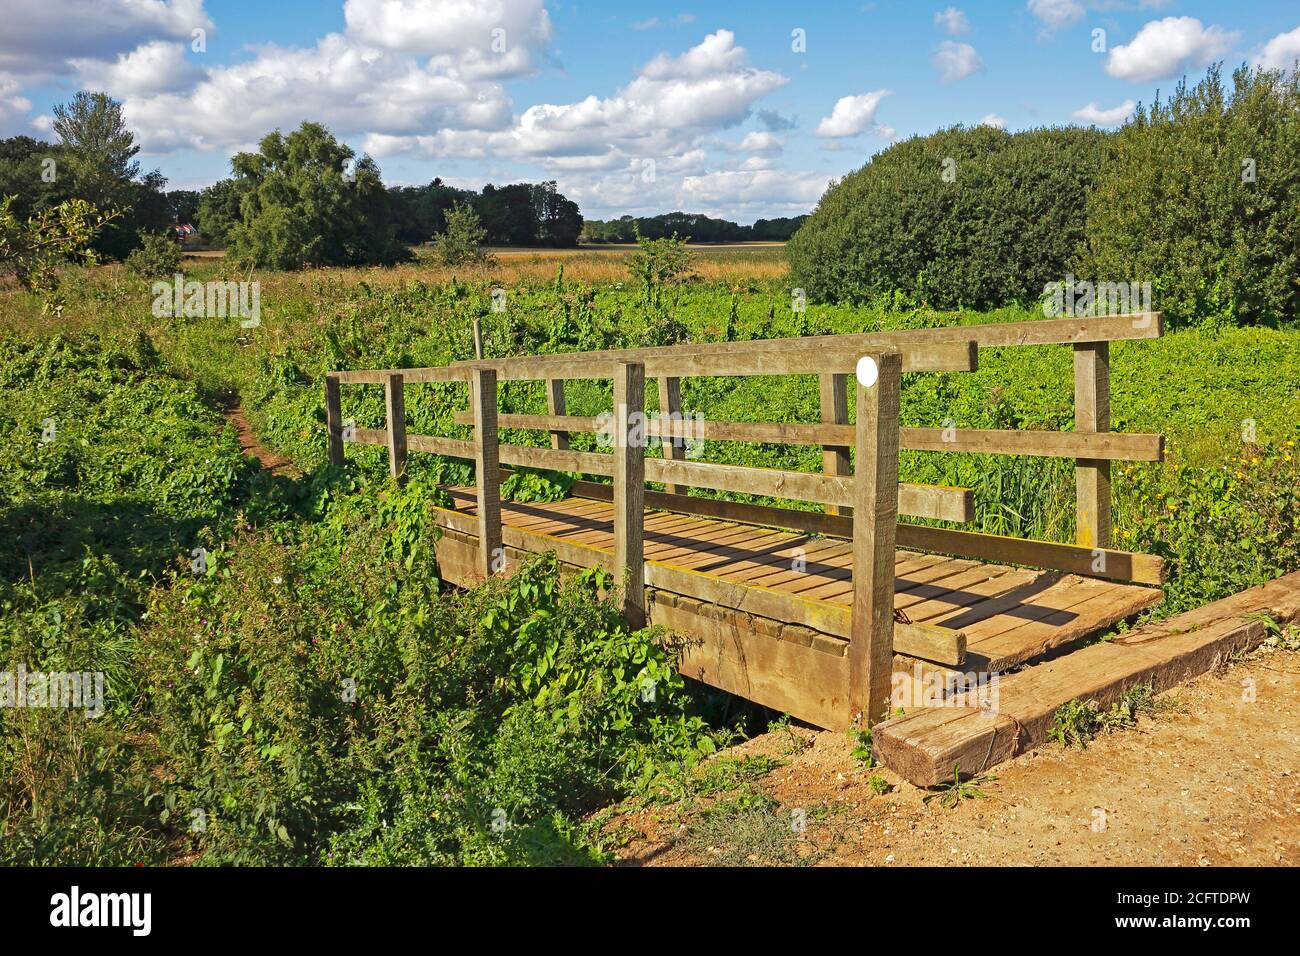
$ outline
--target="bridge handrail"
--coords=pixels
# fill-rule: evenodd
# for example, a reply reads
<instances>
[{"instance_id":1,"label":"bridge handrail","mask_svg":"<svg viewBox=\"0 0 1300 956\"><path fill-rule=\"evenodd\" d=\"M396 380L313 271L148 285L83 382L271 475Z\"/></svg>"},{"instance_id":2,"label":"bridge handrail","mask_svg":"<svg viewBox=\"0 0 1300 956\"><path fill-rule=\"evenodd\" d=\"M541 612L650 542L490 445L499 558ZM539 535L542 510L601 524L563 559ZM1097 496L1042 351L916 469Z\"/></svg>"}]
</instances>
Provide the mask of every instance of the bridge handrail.
<instances>
[{"instance_id":1,"label":"bridge handrail","mask_svg":"<svg viewBox=\"0 0 1300 956\"><path fill-rule=\"evenodd\" d=\"M1052 568L1118 580L1161 583L1164 571L1159 559L1111 548L1109 461L1163 459L1163 437L1109 432L1109 341L1154 338L1164 331L1159 313L912 330L464 361L437 368L332 371L325 376L329 460L341 465L344 445L340 398L341 384L384 384L387 428L353 430L352 442L387 445L393 476L401 478L408 450L468 459L475 462L480 573L487 577L504 562L499 485L501 464L552 469L613 478L613 487L580 480L574 490L614 503L614 569L624 583L625 610L634 625L645 616L644 506L841 535L853 539L854 598L849 645L851 698L871 720L892 666L894 546ZM898 427L899 384L902 371L963 371L976 369L978 347L1071 344L1075 353L1076 429L1072 432ZM898 514L963 522L972 518L971 490L898 483L898 448L1075 458L1079 537L1073 546L899 523ZM822 423L802 424L683 420L679 388L683 376L819 375ZM685 460L684 438L822 445L823 474ZM464 382L470 387L470 411L454 415L457 423L475 426L472 441L405 433L404 386L420 382ZM564 381L606 378L614 380L613 419L565 415ZM500 414L496 405L499 381L545 381L548 415ZM813 502L829 506L824 515L688 496L690 486ZM568 446L571 432L612 432L613 455L576 451ZM551 449L500 443L500 428L548 430ZM941 645L951 655L952 635L915 627L904 634L921 645ZM644 414L645 377L658 378L660 414ZM852 376L864 356L874 363L879 378L865 387ZM647 438L664 438L662 459L644 457ZM848 423L848 399L856 392L857 424ZM646 491L647 480L665 483L666 492ZM849 448L858 448L858 469L852 470ZM957 635L956 660L964 653L964 641Z\"/></svg>"}]
</instances>

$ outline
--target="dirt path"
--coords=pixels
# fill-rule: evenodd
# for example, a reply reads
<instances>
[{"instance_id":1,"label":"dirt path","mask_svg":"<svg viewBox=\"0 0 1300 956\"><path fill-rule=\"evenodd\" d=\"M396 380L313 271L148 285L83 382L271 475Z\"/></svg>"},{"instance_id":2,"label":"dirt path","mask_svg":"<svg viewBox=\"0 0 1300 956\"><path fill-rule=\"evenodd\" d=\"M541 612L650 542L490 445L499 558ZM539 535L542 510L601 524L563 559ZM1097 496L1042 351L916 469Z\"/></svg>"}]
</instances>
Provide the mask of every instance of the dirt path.
<instances>
[{"instance_id":1,"label":"dirt path","mask_svg":"<svg viewBox=\"0 0 1300 956\"><path fill-rule=\"evenodd\" d=\"M235 399L225 409L226 416L236 429L241 453L256 457L264 469L278 475L297 476L300 472L289 459L261 445L246 418L242 406Z\"/></svg>"},{"instance_id":2,"label":"dirt path","mask_svg":"<svg viewBox=\"0 0 1300 956\"><path fill-rule=\"evenodd\" d=\"M1172 709L1132 728L1096 738L1084 752L1051 744L992 770L997 779L978 785L986 797L966 799L950 810L886 770L864 770L846 735L793 728L765 734L727 752L725 759L766 755L782 764L751 784L776 802L754 811L754 792L739 802L725 793L651 805L616 816L605 830L624 846L617 852L625 865L683 865L724 862L814 862L824 865L1300 865L1300 654L1263 649L1242 663L1166 694ZM867 781L875 774L893 787L877 795ZM807 820L801 835L792 820Z\"/></svg>"}]
</instances>

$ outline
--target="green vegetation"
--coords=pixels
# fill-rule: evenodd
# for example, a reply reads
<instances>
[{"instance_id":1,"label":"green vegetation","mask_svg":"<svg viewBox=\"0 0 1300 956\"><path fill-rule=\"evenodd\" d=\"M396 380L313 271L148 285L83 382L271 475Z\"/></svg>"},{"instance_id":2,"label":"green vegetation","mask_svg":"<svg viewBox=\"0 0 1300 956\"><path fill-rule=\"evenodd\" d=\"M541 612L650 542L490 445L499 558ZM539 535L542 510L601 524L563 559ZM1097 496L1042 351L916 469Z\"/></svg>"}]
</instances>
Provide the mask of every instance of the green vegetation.
<instances>
[{"instance_id":1,"label":"green vegetation","mask_svg":"<svg viewBox=\"0 0 1300 956\"><path fill-rule=\"evenodd\" d=\"M58 293L61 279L60 270L69 261L92 263L97 259L91 244L99 230L117 216L117 212L101 213L86 200L70 199L35 213L21 223L13 211L13 196L0 197L0 266L12 271L20 286L41 297L42 311L58 313L62 307L62 300Z\"/></svg>"},{"instance_id":2,"label":"green vegetation","mask_svg":"<svg viewBox=\"0 0 1300 956\"><path fill-rule=\"evenodd\" d=\"M986 799L989 795L980 787L997 780L996 776L984 774L969 776L963 781L959 763L954 768L953 780L925 796L922 801L927 804L934 800L938 800L940 806L946 809L954 809L964 800L973 799Z\"/></svg>"},{"instance_id":3,"label":"green vegetation","mask_svg":"<svg viewBox=\"0 0 1300 956\"><path fill-rule=\"evenodd\" d=\"M700 214L675 212L651 217L635 217L626 215L612 221L586 220L582 226L582 241L589 243L634 243L641 237L652 239L667 238L678 235L688 236L695 243L729 243L755 241L787 241L800 227L808 216L756 220L751 226L743 226L727 220L716 219Z\"/></svg>"},{"instance_id":4,"label":"green vegetation","mask_svg":"<svg viewBox=\"0 0 1300 956\"><path fill-rule=\"evenodd\" d=\"M1167 101L1157 100L1110 139L1110 159L1088 199L1088 238L1079 270L1085 275L1119 280L1138 277L1155 285L1155 305L1176 325L1205 319L1233 324L1273 324L1300 316L1300 238L1295 227L1300 199L1300 75L1243 69L1234 73L1230 90L1225 90L1217 67L1190 89L1183 81Z\"/></svg>"},{"instance_id":5,"label":"green vegetation","mask_svg":"<svg viewBox=\"0 0 1300 956\"><path fill-rule=\"evenodd\" d=\"M689 269L691 255L686 247L687 241L674 235L670 237L653 239L637 236L638 249L628 260L628 272L641 286L645 306L658 311L662 305L665 286L677 281ZM653 344L675 344L675 341L662 341ZM685 326L680 326L681 332L685 334Z\"/></svg>"},{"instance_id":6,"label":"green vegetation","mask_svg":"<svg viewBox=\"0 0 1300 956\"><path fill-rule=\"evenodd\" d=\"M124 267L132 274L148 278L169 278L181 271L181 252L179 244L174 236L168 233L152 233L141 236L141 245L127 256Z\"/></svg>"},{"instance_id":7,"label":"green vegetation","mask_svg":"<svg viewBox=\"0 0 1300 956\"><path fill-rule=\"evenodd\" d=\"M646 344L670 314L691 342L1027 318L1029 313L893 313L834 305L793 312L782 280L668 282L657 310L627 281L582 281L584 265L544 279L437 281L423 263L392 271L262 275L262 327L247 331L228 318L153 317L148 280L115 268L66 272L67 320L42 317L39 296L8 290L0 383L6 390L0 472L0 584L0 657L5 668L104 670L109 713L93 721L64 711L4 710L5 859L117 863L170 860L353 863L594 861L608 847L588 811L625 794L731 794L704 827L705 839L775 859L795 845L786 814L741 793L774 764L701 761L746 727L744 708L680 679L650 632L627 632L591 575L561 587L544 559L513 579L461 595L439 588L426 512L439 484L469 481L467 464L417 453L404 491L388 485L383 451L352 446L345 472L326 467L320 385L327 369L435 365L472 356L471 319L483 318L488 355ZM1188 331L1113 349L1116 427L1168 432L1174 460L1116 470L1116 524L1126 548L1159 550L1171 560L1168 608L1214 598L1295 567L1297 359L1294 332L1237 329ZM907 424L1069 428L1072 404L1068 348L988 350L977 374L907 377L902 410ZM1072 535L1071 464L908 452L901 465L909 479L976 483L977 526ZM718 419L817 421L814 378L687 379L684 406ZM428 383L406 393L412 432L468 437L452 417L466 402L458 386ZM271 477L242 456L219 407L233 391L261 441L290 458L302 478ZM815 471L818 449L708 442L709 459ZM508 484L509 495L533 501L563 494L573 476L521 470ZM381 389L346 387L343 413L365 428L383 423ZM610 402L608 382L571 382L566 396L572 414L598 415ZM502 411L543 412L546 397L535 383L504 383ZM189 269L189 279L243 277L218 261ZM506 440L545 446L547 433L518 430ZM507 310L491 311L491 288L508 283ZM574 448L597 451L595 435L573 435ZM1242 442L1242 419L1254 419L1254 444ZM191 569L196 547L207 551L202 575ZM718 267L697 252L696 273Z\"/></svg>"},{"instance_id":8,"label":"green vegetation","mask_svg":"<svg viewBox=\"0 0 1300 956\"><path fill-rule=\"evenodd\" d=\"M439 262L448 266L457 266L469 263L484 263L488 258L481 247L488 233L474 209L468 205L456 205L446 212L446 229L435 237L435 254Z\"/></svg>"},{"instance_id":9,"label":"green vegetation","mask_svg":"<svg viewBox=\"0 0 1300 956\"><path fill-rule=\"evenodd\" d=\"M227 202L238 208L238 216L229 227L227 253L237 262L264 268L293 269L307 266L389 264L402 260L408 254L396 239L387 215L387 197L376 164L366 155L357 160L352 149L338 142L321 124L306 122L286 136L275 130L262 139L257 153L238 153L231 159L234 175Z\"/></svg>"},{"instance_id":10,"label":"green vegetation","mask_svg":"<svg viewBox=\"0 0 1300 956\"><path fill-rule=\"evenodd\" d=\"M273 478L239 453L233 430L194 385L169 371L147 336L87 334L79 339L7 339L0 379L11 398L0 422L14 438L0 453L0 525L8 542L0 567L0 670L106 672L107 714L94 720L70 711L6 708L0 715L4 862L133 864L190 856L204 863L495 863L570 862L600 858L579 820L582 812L694 764L717 746L671 660L650 631L628 632L608 598L613 582L597 571L560 586L553 562L541 557L510 579L461 595L441 594L426 511L435 493L417 480L400 490L321 467L299 480Z\"/></svg>"},{"instance_id":11,"label":"green vegetation","mask_svg":"<svg viewBox=\"0 0 1300 956\"><path fill-rule=\"evenodd\" d=\"M1048 731L1048 738L1066 748L1074 746L1086 749L1088 742L1101 732L1107 733L1134 726L1140 715L1153 716L1173 709L1177 706L1173 701L1157 699L1153 685L1148 683L1130 686L1109 709L1102 711L1096 701L1069 701L1057 710Z\"/></svg>"},{"instance_id":12,"label":"green vegetation","mask_svg":"<svg viewBox=\"0 0 1300 956\"><path fill-rule=\"evenodd\" d=\"M1192 88L1182 81L1168 100L1158 99L1115 133L1064 127L1009 134L995 129L957 127L895 144L830 189L788 247L794 284L819 301L988 309L1016 301L1027 306L1042 300L1045 285L1073 275L1096 283L1151 283L1153 304L1174 328L1192 324L1273 325L1300 317L1300 242L1294 224L1300 204L1300 78L1294 73L1242 67L1226 90L1217 66Z\"/></svg>"},{"instance_id":13,"label":"green vegetation","mask_svg":"<svg viewBox=\"0 0 1300 956\"><path fill-rule=\"evenodd\" d=\"M1084 203L1103 156L1105 133L1075 128L1034 130L1014 134L983 126L972 128L957 127L894 144L824 193L817 209L788 244L792 283L817 301L927 306L942 309L984 309L1015 302L1030 305L1039 301L1045 283L1063 278L1085 233Z\"/></svg>"}]
</instances>

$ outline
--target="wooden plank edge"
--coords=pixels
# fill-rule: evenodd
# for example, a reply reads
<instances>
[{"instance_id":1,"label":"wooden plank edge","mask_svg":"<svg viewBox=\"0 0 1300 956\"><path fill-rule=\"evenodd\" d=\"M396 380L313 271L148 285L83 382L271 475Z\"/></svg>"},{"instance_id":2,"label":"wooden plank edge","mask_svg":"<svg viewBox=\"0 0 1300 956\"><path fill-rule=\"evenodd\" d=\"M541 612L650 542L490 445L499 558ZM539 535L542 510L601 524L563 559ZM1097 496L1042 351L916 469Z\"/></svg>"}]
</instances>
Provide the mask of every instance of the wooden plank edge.
<instances>
[{"instance_id":1,"label":"wooden plank edge","mask_svg":"<svg viewBox=\"0 0 1300 956\"><path fill-rule=\"evenodd\" d=\"M1224 661L1258 647L1270 633L1258 615L1267 614L1283 626L1300 618L1300 571L1248 591L1130 632L1115 641L1093 645L1053 661L1002 678L998 696L1005 706L1007 695L1013 698L1012 706L995 710L960 706L919 709L876 725L873 732L873 750L882 763L919 787L935 786L950 780L958 764L964 774L979 773L1044 743L1057 709L1075 699L1092 700L1104 709L1130 687L1149 682L1158 694L1214 669ZM1079 673L1085 686L1062 689L1062 674ZM1031 689L1049 681L1058 691L1050 697L1034 696ZM1088 687L1087 674L1100 670L1108 675L1102 684ZM1023 703L1014 699L1018 696L1030 698Z\"/></svg>"}]
</instances>

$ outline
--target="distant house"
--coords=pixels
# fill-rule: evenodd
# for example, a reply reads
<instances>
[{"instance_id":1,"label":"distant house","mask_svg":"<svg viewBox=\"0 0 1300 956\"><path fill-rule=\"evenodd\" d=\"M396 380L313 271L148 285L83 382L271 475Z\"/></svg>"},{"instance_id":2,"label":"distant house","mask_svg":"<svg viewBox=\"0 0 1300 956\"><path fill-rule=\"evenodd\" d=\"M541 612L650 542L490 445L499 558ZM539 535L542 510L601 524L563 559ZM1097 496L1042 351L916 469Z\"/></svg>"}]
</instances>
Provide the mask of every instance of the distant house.
<instances>
[{"instance_id":1,"label":"distant house","mask_svg":"<svg viewBox=\"0 0 1300 956\"><path fill-rule=\"evenodd\" d=\"M176 236L180 241L192 240L198 238L199 234L197 229L189 224L177 224L173 227Z\"/></svg>"}]
</instances>

